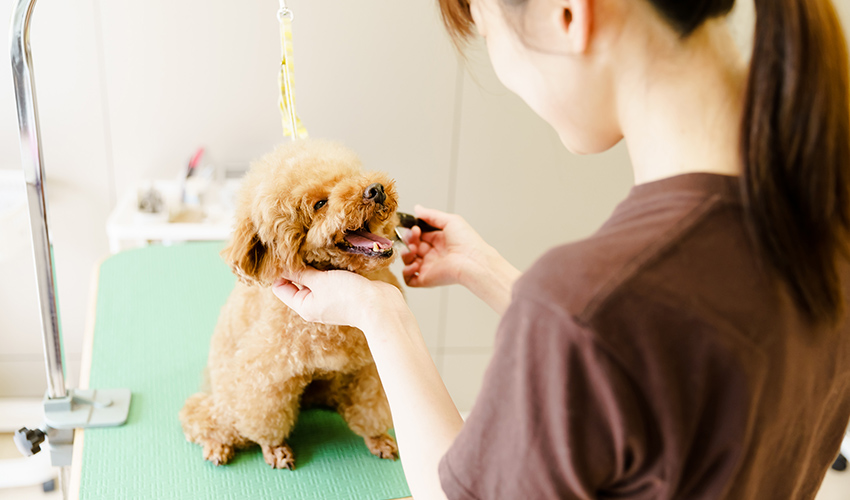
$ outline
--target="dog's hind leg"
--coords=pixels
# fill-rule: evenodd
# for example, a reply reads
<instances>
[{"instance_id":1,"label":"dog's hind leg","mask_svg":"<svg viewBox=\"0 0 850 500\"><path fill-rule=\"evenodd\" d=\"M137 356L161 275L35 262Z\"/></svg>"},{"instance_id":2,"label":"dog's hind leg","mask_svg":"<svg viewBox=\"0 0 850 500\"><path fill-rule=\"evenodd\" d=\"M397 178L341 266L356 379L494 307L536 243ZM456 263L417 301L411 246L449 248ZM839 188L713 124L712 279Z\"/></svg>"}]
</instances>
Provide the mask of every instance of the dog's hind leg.
<instances>
[{"instance_id":1,"label":"dog's hind leg","mask_svg":"<svg viewBox=\"0 0 850 500\"><path fill-rule=\"evenodd\" d=\"M225 417L217 415L212 395L205 393L197 393L188 399L179 413L179 418L187 440L201 445L204 459L209 461L216 465L222 465L227 463L233 458L236 448L247 445L246 440L240 436L232 425L228 423Z\"/></svg>"},{"instance_id":2,"label":"dog's hind leg","mask_svg":"<svg viewBox=\"0 0 850 500\"><path fill-rule=\"evenodd\" d=\"M344 419L352 431L364 438L365 442L371 453L381 458L398 458L398 449L395 441L387 432L393 426L390 409L375 365L373 362L351 376L338 379L344 382L333 388L341 394L334 395L332 399L338 402L337 411Z\"/></svg>"}]
</instances>

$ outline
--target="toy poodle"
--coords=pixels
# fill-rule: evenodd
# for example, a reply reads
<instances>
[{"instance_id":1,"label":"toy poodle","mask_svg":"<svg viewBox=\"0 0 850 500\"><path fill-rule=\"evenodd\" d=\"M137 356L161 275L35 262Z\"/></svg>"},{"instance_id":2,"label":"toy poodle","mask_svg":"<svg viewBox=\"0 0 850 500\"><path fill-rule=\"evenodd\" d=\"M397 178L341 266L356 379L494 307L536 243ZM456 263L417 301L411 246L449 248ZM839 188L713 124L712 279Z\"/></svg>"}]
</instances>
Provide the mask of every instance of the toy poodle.
<instances>
[{"instance_id":1,"label":"toy poodle","mask_svg":"<svg viewBox=\"0 0 850 500\"><path fill-rule=\"evenodd\" d=\"M355 153L335 143L303 139L280 147L253 164L245 178L237 201L235 233L222 254L239 280L221 311L210 346L208 362L209 390L189 397L179 415L186 439L203 447L203 458L217 465L228 463L237 449L259 444L266 462L274 468L294 469L294 454L286 441L297 420L300 408L324 406L336 409L354 433L363 437L370 452L381 458L398 458L396 441L387 432L393 425L389 406L365 337L359 329L306 322L274 296L270 286L285 271L296 271L310 265L320 270L345 269L373 279L388 282L400 288L400 284L388 268L394 257L390 238L397 223L397 195L394 182L383 173L363 171Z\"/></svg>"}]
</instances>

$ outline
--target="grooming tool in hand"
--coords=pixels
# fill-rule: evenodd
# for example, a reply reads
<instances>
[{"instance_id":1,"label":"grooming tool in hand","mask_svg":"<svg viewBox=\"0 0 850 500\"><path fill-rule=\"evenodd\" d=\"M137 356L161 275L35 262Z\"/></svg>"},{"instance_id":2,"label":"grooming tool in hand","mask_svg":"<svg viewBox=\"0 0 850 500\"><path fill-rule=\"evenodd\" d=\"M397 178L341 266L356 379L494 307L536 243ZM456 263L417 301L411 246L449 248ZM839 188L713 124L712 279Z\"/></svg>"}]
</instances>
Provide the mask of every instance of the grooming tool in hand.
<instances>
[{"instance_id":1,"label":"grooming tool in hand","mask_svg":"<svg viewBox=\"0 0 850 500\"><path fill-rule=\"evenodd\" d=\"M439 231L440 229L433 226L421 219L407 213L401 212L397 212L397 216L399 217L399 226L394 229L398 240L407 247L399 227L410 229L417 225L421 230L424 233L428 232Z\"/></svg>"},{"instance_id":2,"label":"grooming tool in hand","mask_svg":"<svg viewBox=\"0 0 850 500\"><path fill-rule=\"evenodd\" d=\"M397 212L400 220L400 226L409 229L413 228L414 226L418 226L423 233L437 231L441 230L433 226L421 219L407 213Z\"/></svg>"}]
</instances>

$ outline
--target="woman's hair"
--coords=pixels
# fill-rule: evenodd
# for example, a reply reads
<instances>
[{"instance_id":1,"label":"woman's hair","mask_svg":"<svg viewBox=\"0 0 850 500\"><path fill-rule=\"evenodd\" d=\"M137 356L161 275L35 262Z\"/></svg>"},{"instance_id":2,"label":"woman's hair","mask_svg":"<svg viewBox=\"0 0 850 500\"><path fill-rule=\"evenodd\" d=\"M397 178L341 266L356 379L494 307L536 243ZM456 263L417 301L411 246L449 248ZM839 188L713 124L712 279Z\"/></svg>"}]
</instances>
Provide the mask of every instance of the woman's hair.
<instances>
[{"instance_id":1,"label":"woman's hair","mask_svg":"<svg viewBox=\"0 0 850 500\"><path fill-rule=\"evenodd\" d=\"M749 227L765 258L786 282L800 307L813 322L835 324L844 314L844 300L838 261L846 257L850 232L850 107L847 45L835 10L830 0L755 0L756 22L752 59L746 93L740 148L743 164L741 192ZM684 39L709 19L727 14L733 8L734 0L647 0ZM468 0L438 0L445 25L458 47L474 33ZM525 0L500 0L512 4L521 4Z\"/></svg>"}]
</instances>

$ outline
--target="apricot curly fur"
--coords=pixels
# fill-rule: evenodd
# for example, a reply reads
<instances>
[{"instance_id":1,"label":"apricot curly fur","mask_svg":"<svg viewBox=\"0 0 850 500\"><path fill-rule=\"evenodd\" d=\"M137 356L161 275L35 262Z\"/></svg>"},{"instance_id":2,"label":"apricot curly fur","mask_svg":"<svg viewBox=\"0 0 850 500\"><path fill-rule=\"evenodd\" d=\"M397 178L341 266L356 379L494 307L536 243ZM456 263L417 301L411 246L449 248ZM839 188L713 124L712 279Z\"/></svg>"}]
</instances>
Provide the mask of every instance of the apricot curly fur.
<instances>
[{"instance_id":1,"label":"apricot curly fur","mask_svg":"<svg viewBox=\"0 0 850 500\"><path fill-rule=\"evenodd\" d=\"M358 329L307 323L274 296L269 286L285 271L301 270L307 265L322 269L345 269L401 287L389 268L394 255L372 256L350 253L338 247L347 232L363 229L390 240L396 224L397 194L394 183L385 173L363 171L356 154L337 144L323 141L305 140L282 146L253 164L246 176L238 198L234 234L222 254L239 280L221 311L211 342L207 368L210 390L189 397L179 415L186 439L202 446L202 456L216 465L226 464L238 450L258 443L268 464L276 468L294 468L294 456L286 441L298 418L301 407L320 405L336 409L374 455L384 458L398 458L396 442L386 433L393 426L389 406L364 335ZM386 197L382 204L363 196L368 185L382 184ZM315 208L324 199L326 205Z\"/></svg>"}]
</instances>

